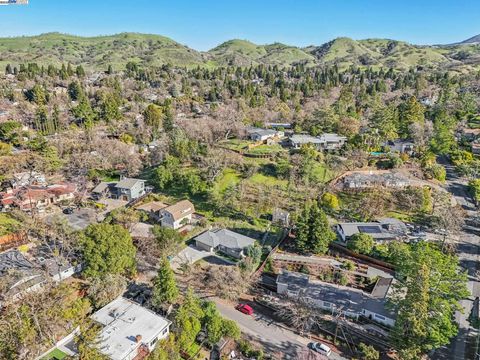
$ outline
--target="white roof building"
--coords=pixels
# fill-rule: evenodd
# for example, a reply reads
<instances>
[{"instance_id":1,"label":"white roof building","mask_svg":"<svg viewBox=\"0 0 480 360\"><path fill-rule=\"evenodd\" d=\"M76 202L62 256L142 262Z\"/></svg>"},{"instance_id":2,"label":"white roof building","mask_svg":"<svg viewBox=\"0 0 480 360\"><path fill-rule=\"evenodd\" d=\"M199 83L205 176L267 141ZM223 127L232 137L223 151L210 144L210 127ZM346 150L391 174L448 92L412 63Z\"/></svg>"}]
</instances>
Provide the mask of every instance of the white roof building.
<instances>
[{"instance_id":1,"label":"white roof building","mask_svg":"<svg viewBox=\"0 0 480 360\"><path fill-rule=\"evenodd\" d=\"M152 351L158 340L168 337L169 331L170 321L130 300L119 297L92 315L92 319L104 326L99 336L100 340L98 347L101 352L113 360L132 360L142 351Z\"/></svg>"}]
</instances>

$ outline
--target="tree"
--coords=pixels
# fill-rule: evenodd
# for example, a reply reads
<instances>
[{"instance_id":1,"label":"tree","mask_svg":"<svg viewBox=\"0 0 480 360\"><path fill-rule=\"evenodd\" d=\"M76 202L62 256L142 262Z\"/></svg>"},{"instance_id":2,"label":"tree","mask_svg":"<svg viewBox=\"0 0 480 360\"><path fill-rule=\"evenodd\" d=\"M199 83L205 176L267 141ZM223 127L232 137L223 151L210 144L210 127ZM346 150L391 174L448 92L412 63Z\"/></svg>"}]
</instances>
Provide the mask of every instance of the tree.
<instances>
[{"instance_id":1,"label":"tree","mask_svg":"<svg viewBox=\"0 0 480 360\"><path fill-rule=\"evenodd\" d=\"M192 345L196 338L202 327L201 321L204 315L204 313L201 307L200 301L191 288L189 288L186 294L183 302L175 315L175 323L177 328L179 329L178 334L178 341L180 348L187 349Z\"/></svg>"},{"instance_id":2,"label":"tree","mask_svg":"<svg viewBox=\"0 0 480 360\"><path fill-rule=\"evenodd\" d=\"M412 135L410 131L412 124L418 124L423 126L425 122L425 109L420 103L415 96L411 96L409 100L400 107L400 132L403 138L408 137Z\"/></svg>"},{"instance_id":3,"label":"tree","mask_svg":"<svg viewBox=\"0 0 480 360\"><path fill-rule=\"evenodd\" d=\"M454 319L455 312L462 309L459 301L469 295L466 285L467 281L467 274L459 270L459 261L456 255L443 253L435 244L420 242L413 247L409 258L397 266L398 279L403 279L394 285L391 304L397 315L395 326L392 332L392 341L404 360L419 359L422 354L447 344L459 331Z\"/></svg>"},{"instance_id":4,"label":"tree","mask_svg":"<svg viewBox=\"0 0 480 360\"><path fill-rule=\"evenodd\" d=\"M149 104L143 113L145 124L151 127L156 131L157 131L162 127L164 115L162 109L162 108L157 105L153 104Z\"/></svg>"},{"instance_id":5,"label":"tree","mask_svg":"<svg viewBox=\"0 0 480 360\"><path fill-rule=\"evenodd\" d=\"M90 102L86 96L81 96L81 97L77 106L71 109L71 112L74 117L88 128L92 127L95 119L96 115L91 106Z\"/></svg>"},{"instance_id":6,"label":"tree","mask_svg":"<svg viewBox=\"0 0 480 360\"><path fill-rule=\"evenodd\" d=\"M78 356L79 360L107 360L107 357L98 351L99 340L98 336L100 335L101 327L91 320L86 322L80 326L79 333L75 336L74 341L76 346L78 350Z\"/></svg>"},{"instance_id":7,"label":"tree","mask_svg":"<svg viewBox=\"0 0 480 360\"><path fill-rule=\"evenodd\" d=\"M180 352L180 347L177 341L176 335L170 332L168 338L160 340L151 354L149 355L148 360L181 360L182 358Z\"/></svg>"},{"instance_id":8,"label":"tree","mask_svg":"<svg viewBox=\"0 0 480 360\"><path fill-rule=\"evenodd\" d=\"M160 257L167 257L177 253L180 249L183 239L182 235L177 231L172 229L159 226L154 226L152 233L154 237L156 244L158 248Z\"/></svg>"},{"instance_id":9,"label":"tree","mask_svg":"<svg viewBox=\"0 0 480 360\"><path fill-rule=\"evenodd\" d=\"M360 343L359 345L359 349L362 355L362 359L365 360L378 360L380 359L380 355L379 353L373 346L364 344L365 343Z\"/></svg>"},{"instance_id":10,"label":"tree","mask_svg":"<svg viewBox=\"0 0 480 360\"><path fill-rule=\"evenodd\" d=\"M85 276L94 278L103 276L107 274L119 274L134 275L136 271L135 260L135 256L136 250L133 244L132 239L128 231L119 225L113 225L105 223L99 224L91 224L82 233L79 241L84 262L84 270L83 272Z\"/></svg>"},{"instance_id":11,"label":"tree","mask_svg":"<svg viewBox=\"0 0 480 360\"><path fill-rule=\"evenodd\" d=\"M327 192L323 194L321 198L321 202L322 206L330 210L334 211L339 209L339 202L338 198L335 194Z\"/></svg>"},{"instance_id":12,"label":"tree","mask_svg":"<svg viewBox=\"0 0 480 360\"><path fill-rule=\"evenodd\" d=\"M84 97L84 91L82 87L78 81L72 81L68 86L67 92L69 96L72 101L76 101L80 99L83 95Z\"/></svg>"},{"instance_id":13,"label":"tree","mask_svg":"<svg viewBox=\"0 0 480 360\"><path fill-rule=\"evenodd\" d=\"M164 303L171 304L175 302L179 294L179 291L176 283L175 276L170 266L170 263L166 257L163 257L160 261L158 272L156 277L153 282L152 304L155 308L160 309Z\"/></svg>"},{"instance_id":14,"label":"tree","mask_svg":"<svg viewBox=\"0 0 480 360\"><path fill-rule=\"evenodd\" d=\"M84 68L80 65L79 64L76 68L76 73L77 77L82 78L86 76Z\"/></svg>"},{"instance_id":15,"label":"tree","mask_svg":"<svg viewBox=\"0 0 480 360\"><path fill-rule=\"evenodd\" d=\"M367 255L371 253L374 247L375 243L373 238L370 234L362 233L357 233L352 236L348 242L347 247L351 250L358 253Z\"/></svg>"},{"instance_id":16,"label":"tree","mask_svg":"<svg viewBox=\"0 0 480 360\"><path fill-rule=\"evenodd\" d=\"M318 254L324 254L327 252L329 244L335 239L335 233L330 228L327 217L323 210L319 209L318 202L314 201L306 204L302 212L298 217L297 221L296 240L296 247L300 250L306 252L312 252Z\"/></svg>"},{"instance_id":17,"label":"tree","mask_svg":"<svg viewBox=\"0 0 480 360\"><path fill-rule=\"evenodd\" d=\"M122 276L117 274L106 274L105 276L101 277L94 278L88 288L87 293L88 297L91 299L92 303L96 308L100 308L106 305L121 295L125 292L127 287L127 283L126 279Z\"/></svg>"},{"instance_id":18,"label":"tree","mask_svg":"<svg viewBox=\"0 0 480 360\"><path fill-rule=\"evenodd\" d=\"M207 335L207 339L208 343L212 345L216 343L223 337L227 336L237 340L240 336L240 330L237 324L233 321L224 319L220 314L214 302L207 301L202 306L204 314L203 321Z\"/></svg>"}]
</instances>

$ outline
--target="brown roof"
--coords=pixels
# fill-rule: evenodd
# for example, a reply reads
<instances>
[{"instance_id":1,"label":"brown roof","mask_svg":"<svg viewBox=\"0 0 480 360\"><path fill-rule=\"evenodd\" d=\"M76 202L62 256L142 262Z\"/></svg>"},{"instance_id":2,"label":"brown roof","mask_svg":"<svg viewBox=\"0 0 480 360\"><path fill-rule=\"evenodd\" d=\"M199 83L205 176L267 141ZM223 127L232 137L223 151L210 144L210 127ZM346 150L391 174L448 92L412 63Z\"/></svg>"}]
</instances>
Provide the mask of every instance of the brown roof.
<instances>
[{"instance_id":1,"label":"brown roof","mask_svg":"<svg viewBox=\"0 0 480 360\"><path fill-rule=\"evenodd\" d=\"M195 212L194 205L189 201L187 200L183 200L175 204L169 206L163 209L162 212L168 212L173 215L172 216L175 221L194 213Z\"/></svg>"},{"instance_id":2,"label":"brown roof","mask_svg":"<svg viewBox=\"0 0 480 360\"><path fill-rule=\"evenodd\" d=\"M142 210L147 212L152 211L152 212L156 212L167 207L167 205L162 202L158 201L151 201L153 202L146 203L135 208L138 210Z\"/></svg>"}]
</instances>

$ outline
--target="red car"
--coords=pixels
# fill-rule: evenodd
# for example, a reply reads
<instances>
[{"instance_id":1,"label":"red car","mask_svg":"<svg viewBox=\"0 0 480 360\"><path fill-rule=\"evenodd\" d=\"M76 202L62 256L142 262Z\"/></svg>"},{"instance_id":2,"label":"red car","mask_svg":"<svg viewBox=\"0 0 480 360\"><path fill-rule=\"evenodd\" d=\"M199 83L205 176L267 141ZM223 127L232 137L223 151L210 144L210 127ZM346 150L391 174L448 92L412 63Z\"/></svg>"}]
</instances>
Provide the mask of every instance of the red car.
<instances>
[{"instance_id":1,"label":"red car","mask_svg":"<svg viewBox=\"0 0 480 360\"><path fill-rule=\"evenodd\" d=\"M236 309L241 312L248 315L253 315L254 312L252 307L246 304L240 304L236 306Z\"/></svg>"}]
</instances>

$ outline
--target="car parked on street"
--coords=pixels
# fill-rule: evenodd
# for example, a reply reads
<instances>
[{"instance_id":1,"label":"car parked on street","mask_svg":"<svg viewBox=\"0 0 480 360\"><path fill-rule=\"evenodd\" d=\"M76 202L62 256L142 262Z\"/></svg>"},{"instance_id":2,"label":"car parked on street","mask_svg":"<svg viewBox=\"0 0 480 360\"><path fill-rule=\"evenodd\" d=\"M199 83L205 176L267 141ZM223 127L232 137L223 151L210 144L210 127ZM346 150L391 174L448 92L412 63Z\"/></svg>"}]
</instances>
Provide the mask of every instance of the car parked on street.
<instances>
[{"instance_id":1,"label":"car parked on street","mask_svg":"<svg viewBox=\"0 0 480 360\"><path fill-rule=\"evenodd\" d=\"M331 350L328 346L322 343L318 342L313 342L308 344L308 347L312 350L320 354L324 355L328 357L330 356L332 351Z\"/></svg>"},{"instance_id":2,"label":"car parked on street","mask_svg":"<svg viewBox=\"0 0 480 360\"><path fill-rule=\"evenodd\" d=\"M238 311L239 311L247 315L253 315L254 313L253 308L250 306L246 304L240 304L235 307Z\"/></svg>"}]
</instances>

